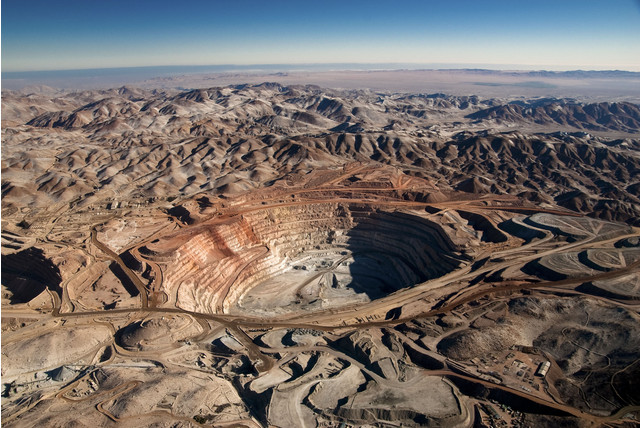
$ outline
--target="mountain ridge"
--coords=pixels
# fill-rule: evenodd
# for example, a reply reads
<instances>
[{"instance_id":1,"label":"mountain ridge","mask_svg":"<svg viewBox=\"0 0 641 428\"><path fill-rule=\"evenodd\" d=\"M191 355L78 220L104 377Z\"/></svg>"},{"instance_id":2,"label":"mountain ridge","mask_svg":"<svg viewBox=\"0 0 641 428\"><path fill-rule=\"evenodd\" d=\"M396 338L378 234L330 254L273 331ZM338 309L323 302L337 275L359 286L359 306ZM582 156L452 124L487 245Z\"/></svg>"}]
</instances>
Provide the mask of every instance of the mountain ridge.
<instances>
[{"instance_id":1,"label":"mountain ridge","mask_svg":"<svg viewBox=\"0 0 641 428\"><path fill-rule=\"evenodd\" d=\"M486 192L517 195L541 204L558 205L598 217L627 222L638 222L638 153L639 105L626 102L581 103L573 99L544 98L526 99L502 99L436 94L386 94L362 90L341 91L309 86L284 86L276 82L256 85L236 85L179 92L120 88L103 91L85 91L53 97L14 95L3 97L3 200L12 207L25 197L37 206L58 201L70 201L85 194L91 200L108 191L153 196L164 194L181 195L207 190L229 191L231 183L237 191L259 188L290 173L309 171L321 165L338 165L353 161L377 163L400 168L408 174L440 183L444 191ZM49 147L57 141L61 144L54 157Z\"/></svg>"}]
</instances>

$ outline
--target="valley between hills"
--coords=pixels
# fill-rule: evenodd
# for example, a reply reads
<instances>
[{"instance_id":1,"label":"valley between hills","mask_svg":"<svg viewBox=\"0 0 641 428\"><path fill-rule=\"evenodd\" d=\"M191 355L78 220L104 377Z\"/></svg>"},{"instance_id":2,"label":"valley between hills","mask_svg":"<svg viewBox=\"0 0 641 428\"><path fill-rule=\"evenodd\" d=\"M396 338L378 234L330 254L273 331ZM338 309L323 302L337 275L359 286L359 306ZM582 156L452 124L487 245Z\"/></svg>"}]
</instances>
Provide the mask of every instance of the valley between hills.
<instances>
[{"instance_id":1,"label":"valley between hills","mask_svg":"<svg viewBox=\"0 0 641 428\"><path fill-rule=\"evenodd\" d=\"M4 426L312 427L471 426L639 426L639 103L555 97L497 97L322 88L318 86L259 83L187 90L133 88L73 91L2 91L2 417Z\"/></svg>"}]
</instances>

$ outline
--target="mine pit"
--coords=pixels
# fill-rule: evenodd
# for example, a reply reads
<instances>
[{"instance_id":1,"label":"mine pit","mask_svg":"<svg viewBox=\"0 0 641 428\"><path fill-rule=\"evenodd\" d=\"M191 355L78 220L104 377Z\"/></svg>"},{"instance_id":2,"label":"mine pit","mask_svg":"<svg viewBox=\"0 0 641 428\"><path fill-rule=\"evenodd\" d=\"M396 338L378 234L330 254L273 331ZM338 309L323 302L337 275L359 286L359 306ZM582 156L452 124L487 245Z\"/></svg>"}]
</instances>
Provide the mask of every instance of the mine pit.
<instances>
[{"instance_id":1,"label":"mine pit","mask_svg":"<svg viewBox=\"0 0 641 428\"><path fill-rule=\"evenodd\" d=\"M141 252L145 258L164 265L164 292L183 309L209 313L258 314L265 316L301 311L320 310L375 300L407 287L441 276L457 268L465 259L440 226L415 212L388 211L374 205L339 203L312 203L310 204L272 207L248 212L225 219L185 228L178 233L148 244Z\"/></svg>"}]
</instances>

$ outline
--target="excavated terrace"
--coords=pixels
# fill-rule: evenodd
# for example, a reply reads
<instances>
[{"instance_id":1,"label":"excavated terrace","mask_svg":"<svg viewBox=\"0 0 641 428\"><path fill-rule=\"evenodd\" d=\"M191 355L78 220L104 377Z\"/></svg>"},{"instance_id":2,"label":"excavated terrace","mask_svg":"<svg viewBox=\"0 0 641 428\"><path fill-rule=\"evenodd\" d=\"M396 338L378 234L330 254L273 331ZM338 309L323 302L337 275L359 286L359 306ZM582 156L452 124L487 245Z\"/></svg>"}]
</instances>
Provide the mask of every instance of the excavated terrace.
<instances>
[{"instance_id":1,"label":"excavated terrace","mask_svg":"<svg viewBox=\"0 0 641 428\"><path fill-rule=\"evenodd\" d=\"M192 226L168 237L157 240L140 250L144 257L159 264L163 272L163 290L171 302L184 309L209 313L249 313L267 316L302 310L319 310L374 300L399 290L445 274L457 268L464 259L457 247L438 224L419 215L384 209L368 204L328 203L313 203L302 205L278 206L252 211L226 219Z\"/></svg>"}]
</instances>

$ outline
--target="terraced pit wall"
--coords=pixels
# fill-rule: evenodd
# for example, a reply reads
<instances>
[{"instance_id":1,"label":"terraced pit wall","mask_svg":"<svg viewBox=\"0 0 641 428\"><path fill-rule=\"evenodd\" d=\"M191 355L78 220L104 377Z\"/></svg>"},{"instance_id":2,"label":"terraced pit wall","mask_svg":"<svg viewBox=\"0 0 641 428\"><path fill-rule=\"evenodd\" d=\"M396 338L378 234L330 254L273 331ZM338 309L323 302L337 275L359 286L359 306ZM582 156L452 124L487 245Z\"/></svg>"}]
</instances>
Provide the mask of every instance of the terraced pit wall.
<instances>
[{"instance_id":1,"label":"terraced pit wall","mask_svg":"<svg viewBox=\"0 0 641 428\"><path fill-rule=\"evenodd\" d=\"M442 275L458 267L463 259L456 246L439 225L419 216L398 212L388 212L366 204L319 203L269 208L248 213L221 224L199 225L192 231L187 231L189 238L177 236L160 240L142 251L147 257L164 265L164 291L170 296L175 296L177 305L185 309L209 313L227 311L248 291L257 285L283 272L293 269L297 263L324 257L350 259L349 268L353 279L352 284L360 287L377 278L384 283L384 293L389 293ZM381 291L371 292L361 289L371 297L380 297Z\"/></svg>"}]
</instances>

